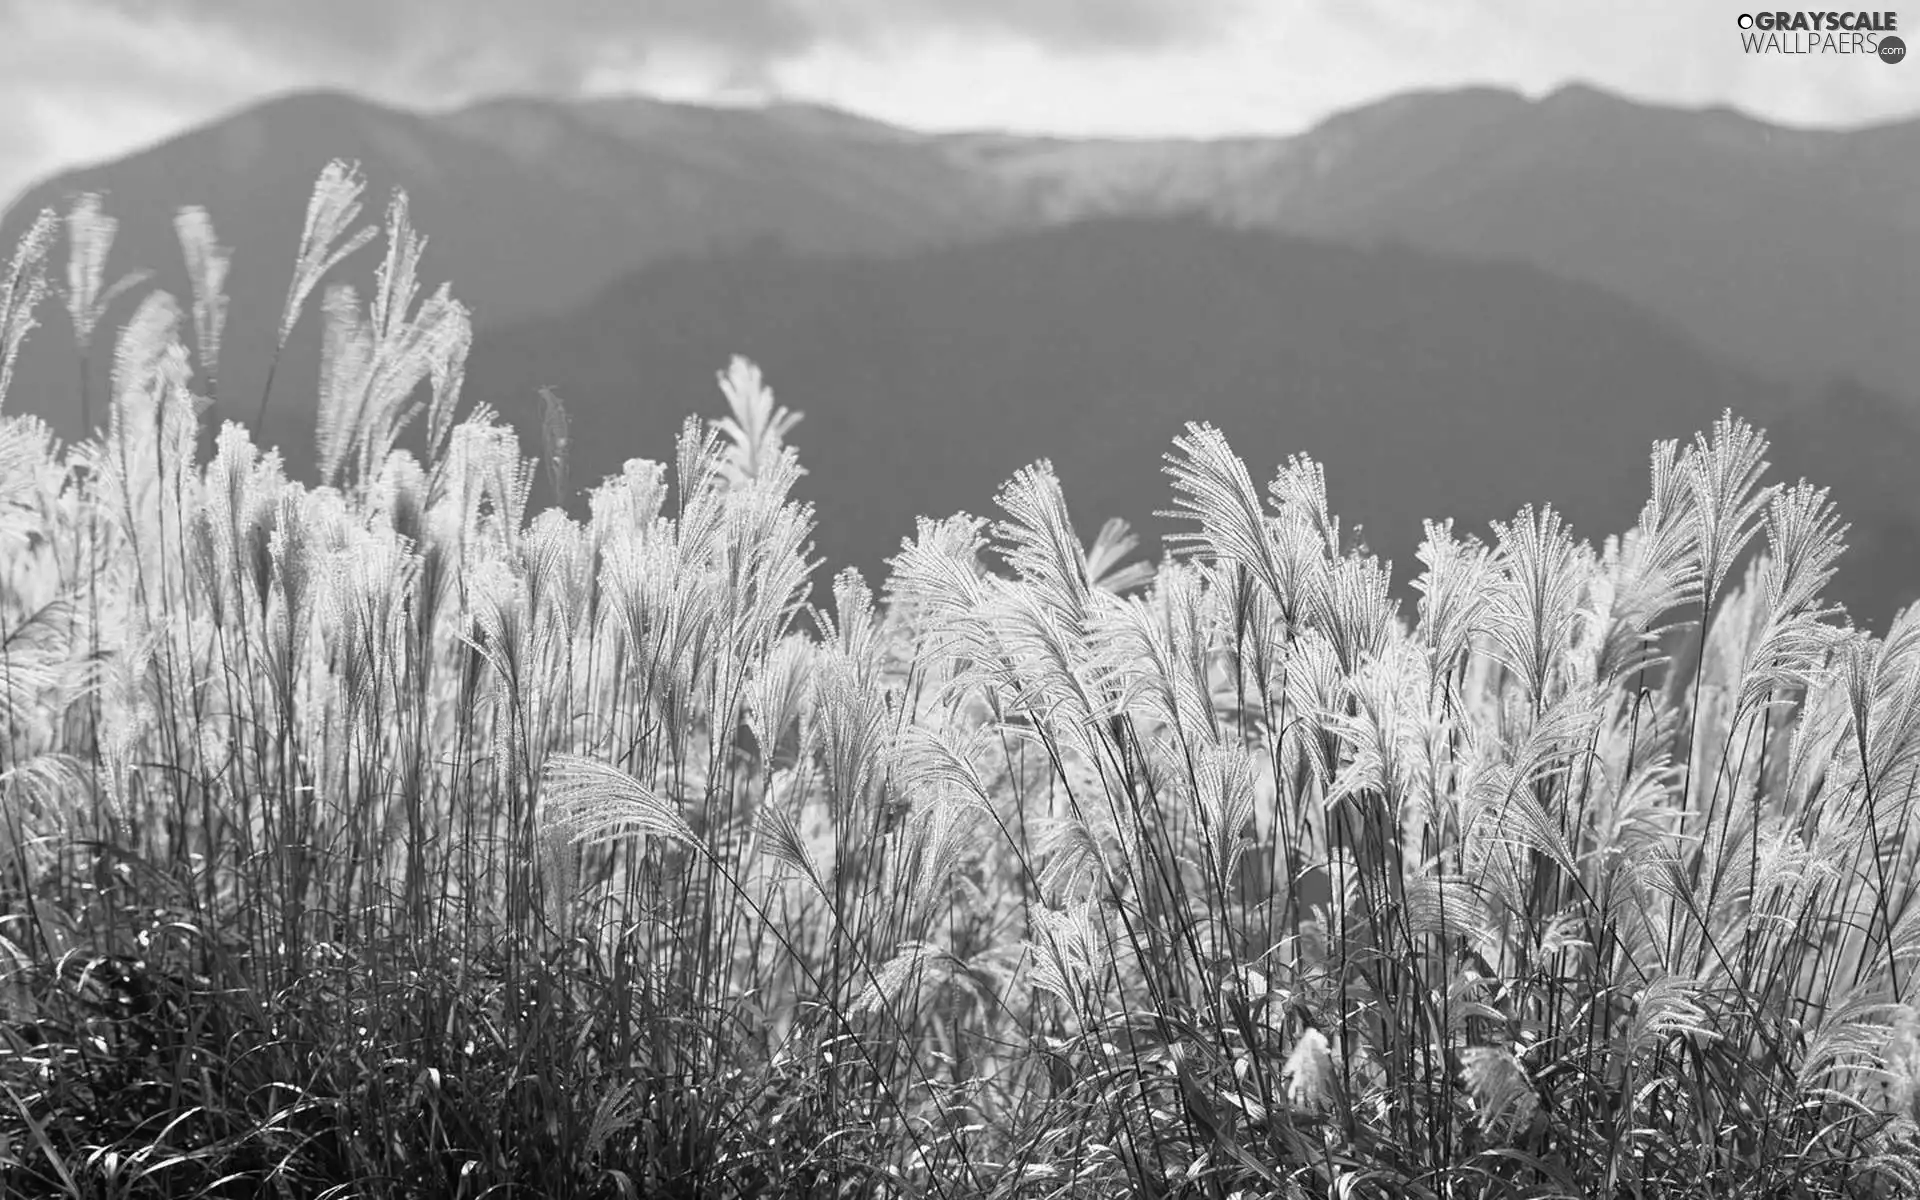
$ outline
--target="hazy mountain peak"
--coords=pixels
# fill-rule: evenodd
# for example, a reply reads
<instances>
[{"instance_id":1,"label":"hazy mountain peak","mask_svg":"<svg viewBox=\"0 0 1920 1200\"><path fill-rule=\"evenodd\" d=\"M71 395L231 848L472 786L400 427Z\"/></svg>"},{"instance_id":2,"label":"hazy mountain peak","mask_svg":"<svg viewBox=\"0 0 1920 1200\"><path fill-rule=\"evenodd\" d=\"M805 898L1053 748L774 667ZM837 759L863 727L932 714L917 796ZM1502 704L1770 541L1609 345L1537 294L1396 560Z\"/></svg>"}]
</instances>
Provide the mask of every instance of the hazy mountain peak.
<instances>
[{"instance_id":1,"label":"hazy mountain peak","mask_svg":"<svg viewBox=\"0 0 1920 1200\"><path fill-rule=\"evenodd\" d=\"M768 116L786 127L821 135L892 139L918 139L932 135L831 105L802 100L780 100L767 105L764 110Z\"/></svg>"},{"instance_id":2,"label":"hazy mountain peak","mask_svg":"<svg viewBox=\"0 0 1920 1200\"><path fill-rule=\"evenodd\" d=\"M1581 80L1570 80L1544 94L1538 102L1545 107L1614 110L1624 108L1645 108L1649 106L1628 98L1618 93Z\"/></svg>"},{"instance_id":3,"label":"hazy mountain peak","mask_svg":"<svg viewBox=\"0 0 1920 1200\"><path fill-rule=\"evenodd\" d=\"M1344 129L1372 129L1408 121L1421 121L1468 116L1501 117L1512 115L1528 107L1529 100L1515 88L1487 85L1467 85L1458 87L1419 89L1397 94L1336 112L1317 124L1311 132Z\"/></svg>"}]
</instances>

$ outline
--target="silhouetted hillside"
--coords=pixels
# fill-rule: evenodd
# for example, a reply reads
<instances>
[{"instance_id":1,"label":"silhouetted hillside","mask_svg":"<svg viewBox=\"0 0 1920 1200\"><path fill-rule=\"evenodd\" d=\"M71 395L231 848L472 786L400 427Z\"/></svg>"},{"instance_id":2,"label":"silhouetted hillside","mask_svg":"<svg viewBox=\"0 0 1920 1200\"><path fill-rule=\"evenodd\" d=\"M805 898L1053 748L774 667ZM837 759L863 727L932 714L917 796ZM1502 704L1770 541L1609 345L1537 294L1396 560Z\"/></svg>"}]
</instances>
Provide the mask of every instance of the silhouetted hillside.
<instances>
[{"instance_id":1,"label":"silhouetted hillside","mask_svg":"<svg viewBox=\"0 0 1920 1200\"><path fill-rule=\"evenodd\" d=\"M1299 137L1139 141L918 133L815 106L720 109L637 98L492 100L446 114L407 113L333 93L301 93L260 104L118 161L70 171L30 191L0 222L6 245L43 203L63 209L78 190L103 190L126 228L113 265L158 268L161 287L184 289L170 219L181 204L205 204L236 256L224 404L229 415L252 416L311 181L330 157L361 160L370 183L368 218L378 218L392 187L406 188L428 243L425 276L450 281L484 328L566 309L646 264L769 240L810 254L900 254L1106 215L1200 214L1220 223L1363 245L1396 242L1431 251L1531 264L1632 300L1743 369L1793 382L1801 395L1834 376L1852 376L1920 413L1920 339L1911 335L1920 304L1920 121L1849 132L1786 130L1724 110L1688 111L1640 104L1575 86L1537 101L1491 87L1405 95L1332 117ZM22 378L15 404L78 431L70 364ZM298 338L289 374L309 374L316 339ZM341 278L368 279L374 255L343 268ZM275 425L299 427L297 395ZM50 321L40 340L56 348L66 331Z\"/></svg>"},{"instance_id":2,"label":"silhouetted hillside","mask_svg":"<svg viewBox=\"0 0 1920 1200\"><path fill-rule=\"evenodd\" d=\"M986 136L960 141L957 153L1006 183L1049 220L1093 213L1202 212L1223 222L1363 244L1394 240L1427 250L1526 262L1632 299L1749 370L1805 383L1844 373L1912 402L1920 399L1920 339L1912 335L1920 304L1920 121L1850 131L1785 129L1725 109L1687 110L1642 104L1589 87L1570 85L1535 102L1493 87L1405 94L1332 117L1296 138L1138 143Z\"/></svg>"},{"instance_id":3,"label":"silhouetted hillside","mask_svg":"<svg viewBox=\"0 0 1920 1200\"><path fill-rule=\"evenodd\" d=\"M114 273L144 266L176 297L189 294L172 220L181 205L206 207L222 242L236 249L220 396L224 415L251 420L260 396L313 182L332 157L359 162L368 183L361 223L381 221L393 188L407 191L413 223L428 236L422 278L449 282L483 327L577 304L639 264L767 237L810 251L878 251L924 244L985 225L951 168L910 149L914 134L847 145L852 133L793 111L782 125L761 114L728 114L698 107L619 101L573 106L539 100L501 100L443 117L402 112L334 92L295 94L259 105L120 160L74 170L27 191L0 221L0 243L10 249L35 212L49 205L62 214L83 190L107 193L106 210L122 224L109 266ZM44 417L70 436L80 430L69 329L50 309L9 404ZM273 429L311 429L308 396L276 384ZM311 313L280 376L311 380L319 346ZM380 253L376 245L340 268L334 277L368 287ZM138 297L129 295L108 315L111 326L129 317ZM95 412L103 411L105 371L96 373Z\"/></svg>"},{"instance_id":4,"label":"silhouetted hillside","mask_svg":"<svg viewBox=\"0 0 1920 1200\"><path fill-rule=\"evenodd\" d=\"M722 411L713 376L735 352L760 362L782 403L807 414L792 436L811 472L802 493L820 506L819 550L831 565L854 562L874 576L919 515L989 510L994 489L1025 462L1051 456L1085 532L1118 515L1152 530L1167 495L1159 458L1188 419L1218 423L1262 478L1296 450L1326 462L1334 506L1406 575L1423 517L1451 517L1476 530L1529 502L1552 501L1592 540L1629 526L1645 497L1649 442L1705 429L1724 407L1744 412L1778 403L1778 390L1721 366L1656 320L1599 290L1521 266L1469 262L1399 249L1359 250L1176 219L1109 219L894 260L820 259L763 251L666 263L638 272L578 311L496 332L477 346L468 385L517 420L537 447L536 387L554 385L573 414L573 480L587 484L635 456L664 458L687 410ZM1919 522L1891 474L1851 471L1849 457L1864 438L1891 460L1920 442L1887 401L1854 388L1830 398L1837 421L1792 426L1774 461L1790 472L1814 463L1850 515L1873 518L1876 543L1911 548ZM1873 618L1920 592L1920 561L1906 554L1845 575L1839 593Z\"/></svg>"}]
</instances>

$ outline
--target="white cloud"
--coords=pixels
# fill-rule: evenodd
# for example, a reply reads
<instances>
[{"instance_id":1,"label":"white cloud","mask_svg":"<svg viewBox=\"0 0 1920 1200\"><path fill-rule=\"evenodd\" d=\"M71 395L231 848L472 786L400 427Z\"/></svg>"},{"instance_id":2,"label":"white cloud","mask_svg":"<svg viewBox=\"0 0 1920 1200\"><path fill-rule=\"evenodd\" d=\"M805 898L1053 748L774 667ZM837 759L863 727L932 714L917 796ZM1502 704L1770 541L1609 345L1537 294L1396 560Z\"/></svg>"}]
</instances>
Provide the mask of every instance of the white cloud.
<instances>
[{"instance_id":1,"label":"white cloud","mask_svg":"<svg viewBox=\"0 0 1920 1200\"><path fill-rule=\"evenodd\" d=\"M61 167L117 156L169 136L187 126L297 82L289 65L258 53L217 30L174 17L136 17L83 3L34 5L22 0L0 0L0 109L8 135L0 135L0 205L36 178Z\"/></svg>"},{"instance_id":2,"label":"white cloud","mask_svg":"<svg viewBox=\"0 0 1920 1200\"><path fill-rule=\"evenodd\" d=\"M1760 58L1742 54L1734 18L1748 6L1738 3L1680 4L1670 0L1541 3L1518 0L1272 0L1242 13L1230 34L1210 41L1143 46L1100 54L1065 54L1008 37L925 36L899 39L882 52L826 41L778 63L770 74L783 91L918 125L947 128L993 126L1085 133L1187 135L1293 132L1329 114L1408 89L1494 83L1538 96L1570 82L1586 82L1648 101L1694 106L1728 104L1788 124L1847 125L1920 113L1920 67L1889 66L1870 58L1822 56Z\"/></svg>"},{"instance_id":3,"label":"white cloud","mask_svg":"<svg viewBox=\"0 0 1920 1200\"><path fill-rule=\"evenodd\" d=\"M1740 0L1680 4L1670 0L772 0L258 0L0 0L0 197L53 168L127 151L269 93L301 86L343 86L395 104L434 105L505 90L565 92L640 87L686 98L772 91L932 128L997 127L1077 133L1189 135L1296 131L1332 111L1407 89L1491 82L1536 94L1579 79L1648 100L1691 105L1727 103L1788 124L1850 124L1920 112L1920 66L1844 57L1753 58L1741 53L1734 18L1748 6Z\"/></svg>"}]
</instances>

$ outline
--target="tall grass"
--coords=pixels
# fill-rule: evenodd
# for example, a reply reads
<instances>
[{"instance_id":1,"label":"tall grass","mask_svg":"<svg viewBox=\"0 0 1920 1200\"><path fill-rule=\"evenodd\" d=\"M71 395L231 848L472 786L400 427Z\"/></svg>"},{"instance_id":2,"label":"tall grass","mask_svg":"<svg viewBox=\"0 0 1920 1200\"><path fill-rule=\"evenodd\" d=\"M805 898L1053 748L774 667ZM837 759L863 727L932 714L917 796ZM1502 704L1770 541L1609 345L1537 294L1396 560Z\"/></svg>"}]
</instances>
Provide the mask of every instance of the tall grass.
<instances>
[{"instance_id":1,"label":"tall grass","mask_svg":"<svg viewBox=\"0 0 1920 1200\"><path fill-rule=\"evenodd\" d=\"M361 245L359 177L338 163L322 175L277 337L282 347L317 291L326 349L315 412L321 487L289 482L279 456L230 423L195 457L221 344L226 259L203 212L179 221L196 288L190 310L150 292L117 338L105 429L65 447L35 418L0 418L0 776L6 826L0 931L0 1184L9 1194L91 1196L1894 1196L1920 1186L1915 787L1920 759L1920 607L1875 639L1820 602L1845 532L1820 489L1764 483L1764 438L1730 416L1690 445L1653 448L1650 498L1635 529L1593 548L1549 508L1524 510L1484 542L1429 524L1412 615L1329 510L1321 466L1296 455L1262 488L1216 429L1191 425L1166 458L1180 553L1150 568L1118 522L1084 545L1047 463L1019 472L995 498L1001 517L922 520L877 597L855 573L837 575L828 612L807 609L814 571L790 414L745 361L721 375L729 416L685 425L667 463L637 460L590 491L590 518L525 511L536 464L491 411L461 411L467 313L445 290L420 298L418 238L397 196L368 300L322 276ZM0 390L42 299L57 225L48 213L0 280ZM75 210L73 319L101 320L104 217L94 197ZM546 469L565 479L566 416L547 396Z\"/></svg>"}]
</instances>

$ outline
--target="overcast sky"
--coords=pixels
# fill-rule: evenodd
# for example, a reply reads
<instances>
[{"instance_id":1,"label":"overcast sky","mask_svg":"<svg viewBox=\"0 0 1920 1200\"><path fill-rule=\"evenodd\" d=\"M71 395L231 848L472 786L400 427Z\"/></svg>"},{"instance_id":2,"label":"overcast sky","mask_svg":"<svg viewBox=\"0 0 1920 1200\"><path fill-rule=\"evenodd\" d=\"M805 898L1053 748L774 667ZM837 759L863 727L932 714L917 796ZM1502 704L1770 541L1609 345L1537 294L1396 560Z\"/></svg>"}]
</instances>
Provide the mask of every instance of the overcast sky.
<instances>
[{"instance_id":1,"label":"overcast sky","mask_svg":"<svg viewBox=\"0 0 1920 1200\"><path fill-rule=\"evenodd\" d=\"M506 90L554 94L638 90L687 99L807 98L925 128L996 127L1073 133L1198 135L1297 131L1330 112L1410 88L1493 82L1536 94L1575 79L1647 99L1690 105L1725 103L1792 125L1850 125L1920 113L1920 62L1889 66L1869 57L1754 58L1742 54L1734 19L1753 5L1730 0L0 0L0 204L32 180L69 164L115 156L280 90L321 85L349 88L390 103L435 108Z\"/></svg>"}]
</instances>

